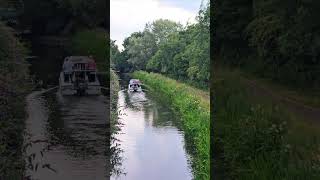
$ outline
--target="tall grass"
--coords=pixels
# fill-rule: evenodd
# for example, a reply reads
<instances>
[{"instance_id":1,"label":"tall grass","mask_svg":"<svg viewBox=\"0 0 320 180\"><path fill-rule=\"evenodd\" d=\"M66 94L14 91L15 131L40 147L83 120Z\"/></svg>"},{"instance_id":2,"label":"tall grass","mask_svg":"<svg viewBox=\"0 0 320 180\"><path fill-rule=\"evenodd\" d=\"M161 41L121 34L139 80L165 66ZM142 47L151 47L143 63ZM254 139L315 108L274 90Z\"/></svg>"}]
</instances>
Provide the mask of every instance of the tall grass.
<instances>
[{"instance_id":1,"label":"tall grass","mask_svg":"<svg viewBox=\"0 0 320 180\"><path fill-rule=\"evenodd\" d=\"M299 179L320 179L319 137L315 133L307 132L303 132L307 126L297 126L301 122L293 117L280 106L273 104L268 99L268 97L255 97L253 92L249 90L247 86L241 82L239 74L230 72L231 73L216 73L216 80L214 83L214 100L215 108L213 113L215 121L214 128L214 150L215 154L213 154L214 170L219 173L219 176L224 179L255 179L276 180L280 179L284 180ZM296 139L300 136L300 140Z\"/></svg>"},{"instance_id":2,"label":"tall grass","mask_svg":"<svg viewBox=\"0 0 320 180\"><path fill-rule=\"evenodd\" d=\"M195 179L200 180L204 180L209 179L210 165L210 119L210 102L208 94L200 90L198 90L189 86L166 77L159 74L143 72L144 71L133 72L133 76L140 79L143 83L148 85L152 90L160 93L169 100L173 107L181 116L184 131L187 139L191 139L194 146L194 151L193 156L192 163Z\"/></svg>"},{"instance_id":3,"label":"tall grass","mask_svg":"<svg viewBox=\"0 0 320 180\"><path fill-rule=\"evenodd\" d=\"M123 151L119 146L119 140L115 138L115 136L114 135L118 133L120 129L119 116L118 118L119 113L118 106L118 93L120 90L119 78L117 74L111 69L110 70L110 132L111 136L109 140L110 140L108 150L108 155L110 163L110 166L108 170L110 176L114 175L118 175L122 173L122 167L121 169L122 159L121 154Z\"/></svg>"}]
</instances>

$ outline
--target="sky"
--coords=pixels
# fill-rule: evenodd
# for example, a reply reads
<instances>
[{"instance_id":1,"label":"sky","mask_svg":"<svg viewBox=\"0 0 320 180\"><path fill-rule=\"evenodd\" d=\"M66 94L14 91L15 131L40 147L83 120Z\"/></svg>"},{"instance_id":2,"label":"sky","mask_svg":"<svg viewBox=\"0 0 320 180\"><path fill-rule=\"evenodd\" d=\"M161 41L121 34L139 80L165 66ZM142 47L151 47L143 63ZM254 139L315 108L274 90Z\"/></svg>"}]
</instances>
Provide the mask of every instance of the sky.
<instances>
[{"instance_id":1,"label":"sky","mask_svg":"<svg viewBox=\"0 0 320 180\"><path fill-rule=\"evenodd\" d=\"M195 18L199 10L202 0L110 0L110 36L112 40L116 40L116 43L121 51L123 48L122 43L125 38L130 36L131 33L139 31L143 31L146 23L152 22L157 19L167 19L179 22L184 25L188 22L195 22Z\"/></svg>"}]
</instances>

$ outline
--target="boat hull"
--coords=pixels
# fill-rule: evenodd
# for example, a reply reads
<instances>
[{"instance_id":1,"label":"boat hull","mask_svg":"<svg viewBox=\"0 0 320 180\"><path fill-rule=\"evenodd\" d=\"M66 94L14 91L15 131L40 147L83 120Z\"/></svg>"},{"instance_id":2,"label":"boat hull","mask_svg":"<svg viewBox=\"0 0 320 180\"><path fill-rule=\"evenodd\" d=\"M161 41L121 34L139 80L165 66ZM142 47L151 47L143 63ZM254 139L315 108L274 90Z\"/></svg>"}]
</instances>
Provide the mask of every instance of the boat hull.
<instances>
[{"instance_id":1,"label":"boat hull","mask_svg":"<svg viewBox=\"0 0 320 180\"><path fill-rule=\"evenodd\" d=\"M131 92L142 92L142 89L140 88L135 89L131 88L129 88L128 91Z\"/></svg>"},{"instance_id":2,"label":"boat hull","mask_svg":"<svg viewBox=\"0 0 320 180\"><path fill-rule=\"evenodd\" d=\"M86 91L87 95L101 95L102 93L101 92L101 88L99 87L89 87Z\"/></svg>"},{"instance_id":3,"label":"boat hull","mask_svg":"<svg viewBox=\"0 0 320 180\"><path fill-rule=\"evenodd\" d=\"M77 87L74 83L70 82L70 80L66 82L64 80L64 75L61 71L59 81L59 90L60 94L65 96L80 95L102 95L101 88L99 81L97 80L93 82L87 82L84 84L78 84Z\"/></svg>"},{"instance_id":4,"label":"boat hull","mask_svg":"<svg viewBox=\"0 0 320 180\"><path fill-rule=\"evenodd\" d=\"M87 89L83 89L81 92L79 89L75 89L69 86L63 87L65 86L60 86L59 92L61 92L59 93L66 96L79 95L100 95L102 94L101 89L101 88L96 86L92 87L89 86Z\"/></svg>"},{"instance_id":5,"label":"boat hull","mask_svg":"<svg viewBox=\"0 0 320 180\"><path fill-rule=\"evenodd\" d=\"M59 90L60 94L61 94L65 96L69 95L69 96L77 94L77 91L76 90L68 89L61 89Z\"/></svg>"}]
</instances>

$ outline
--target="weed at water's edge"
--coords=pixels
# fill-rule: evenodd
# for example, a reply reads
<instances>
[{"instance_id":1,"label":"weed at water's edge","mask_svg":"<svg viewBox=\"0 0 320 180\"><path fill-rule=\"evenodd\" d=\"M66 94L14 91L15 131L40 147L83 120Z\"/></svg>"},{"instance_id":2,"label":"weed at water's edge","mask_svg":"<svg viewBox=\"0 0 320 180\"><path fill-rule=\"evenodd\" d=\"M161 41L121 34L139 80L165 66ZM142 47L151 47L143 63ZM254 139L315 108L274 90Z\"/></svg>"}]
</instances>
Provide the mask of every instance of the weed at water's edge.
<instances>
[{"instance_id":1,"label":"weed at water's edge","mask_svg":"<svg viewBox=\"0 0 320 180\"><path fill-rule=\"evenodd\" d=\"M118 101L118 93L120 90L119 78L117 74L111 69L110 70L110 133L111 135L109 140L107 149L108 149L107 155L110 159L109 158L110 164L110 166L108 170L110 176L114 175L117 176L123 173L123 169L121 169L122 159L121 154L123 151L119 146L118 139L117 139L113 136L118 133L120 129L121 124L119 124L119 118Z\"/></svg>"}]
</instances>

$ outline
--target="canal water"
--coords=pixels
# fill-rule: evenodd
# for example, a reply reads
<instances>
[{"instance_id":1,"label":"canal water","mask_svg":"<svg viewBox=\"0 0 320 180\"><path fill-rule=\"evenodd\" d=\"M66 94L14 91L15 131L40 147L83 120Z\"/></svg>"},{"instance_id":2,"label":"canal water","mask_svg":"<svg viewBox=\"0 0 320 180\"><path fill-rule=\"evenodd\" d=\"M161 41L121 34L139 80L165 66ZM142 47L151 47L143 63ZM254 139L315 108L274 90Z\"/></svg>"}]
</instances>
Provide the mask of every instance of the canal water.
<instances>
[{"instance_id":1,"label":"canal water","mask_svg":"<svg viewBox=\"0 0 320 180\"><path fill-rule=\"evenodd\" d=\"M33 163L34 168L39 163L37 170L28 170L26 175L30 175L32 179L47 180L68 180L72 179L83 180L99 180L104 179L108 176L106 167L108 160L105 155L107 146L106 136L108 112L107 107L108 104L104 96L88 97L64 97L54 91L50 92L36 91L29 95L27 99L29 116L26 122L26 126L29 142L35 142L27 150L27 155L36 154Z\"/></svg>"},{"instance_id":2,"label":"canal water","mask_svg":"<svg viewBox=\"0 0 320 180\"><path fill-rule=\"evenodd\" d=\"M121 169L121 173L112 175L111 179L132 180L176 180L181 179L185 180L192 179L192 174L190 162L190 158L185 148L184 133L181 129L179 120L170 109L168 104L161 102L159 98L152 95L151 92L131 93L127 93L126 87L128 82L127 78L122 85L123 90L119 92L118 104L120 112L119 118L122 125L119 133L114 137L119 140L119 147L122 151L120 156L122 160L118 168Z\"/></svg>"},{"instance_id":3,"label":"canal water","mask_svg":"<svg viewBox=\"0 0 320 180\"><path fill-rule=\"evenodd\" d=\"M107 144L109 116L109 99L103 95L82 97L76 96L62 96L57 92L58 79L64 57L70 55L63 47L44 46L33 43L32 50L32 56L38 57L30 60L30 67L31 73L37 82L42 82L40 86L27 97L27 112L25 144L29 144L26 149L27 160L27 169L26 174L30 179L45 180L69 180L73 179L80 180L97 180L108 179L109 175L108 167L109 163L109 159L106 154L108 146Z\"/></svg>"},{"instance_id":4,"label":"canal water","mask_svg":"<svg viewBox=\"0 0 320 180\"><path fill-rule=\"evenodd\" d=\"M27 160L27 169L26 173L31 179L46 180L96 180L109 179L110 158L107 153L109 149L108 141L109 111L109 98L104 96L72 97L61 96L57 90L59 72L64 57L69 55L64 48L40 46L33 44L32 52L37 58L30 60L31 66L31 73L41 85L27 97L27 112L25 144L29 144L26 149ZM119 92L118 106L119 104L121 131L114 136L117 141L120 154L116 155L115 159L120 159L116 169L120 169L119 173L111 175L111 179L136 180L176 180L180 179L187 180L193 178L190 162L190 158L185 147L184 133L181 128L180 121L170 109L168 104L161 101L150 92L129 94L125 89L129 79L124 79L122 86L123 90Z\"/></svg>"}]
</instances>

